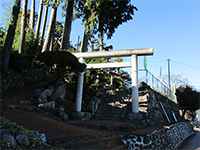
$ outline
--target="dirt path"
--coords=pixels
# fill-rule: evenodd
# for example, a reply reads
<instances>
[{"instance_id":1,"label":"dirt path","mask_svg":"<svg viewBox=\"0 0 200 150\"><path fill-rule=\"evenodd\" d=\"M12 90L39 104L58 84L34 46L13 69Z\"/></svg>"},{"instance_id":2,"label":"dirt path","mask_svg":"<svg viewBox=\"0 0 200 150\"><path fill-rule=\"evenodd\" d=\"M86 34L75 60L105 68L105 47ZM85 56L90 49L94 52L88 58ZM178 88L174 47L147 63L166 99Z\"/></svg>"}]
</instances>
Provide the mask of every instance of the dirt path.
<instances>
[{"instance_id":1,"label":"dirt path","mask_svg":"<svg viewBox=\"0 0 200 150\"><path fill-rule=\"evenodd\" d=\"M73 125L69 123L65 123L60 121L55 120L41 114L33 112L27 112L20 110L10 110L4 113L5 117L12 121L13 121L20 125L24 126L24 127L29 129L38 130L44 133L46 133L50 141L56 144L62 145L64 143L65 147L68 148L77 149L81 149L91 147L91 148L97 146L97 148L102 149L110 149L116 147L120 147L124 148L120 140L120 137L118 133L94 129L84 128L86 127L81 127L81 124L77 125Z\"/></svg>"},{"instance_id":2,"label":"dirt path","mask_svg":"<svg viewBox=\"0 0 200 150\"><path fill-rule=\"evenodd\" d=\"M26 128L39 131L45 133L48 137L51 144L57 145L61 145L67 149L78 150L108 150L106 149L113 150L119 150L128 149L122 144L121 140L120 135L127 133L131 133L144 134L153 130L154 129L137 130L137 131L133 128L129 122L117 121L101 120L79 121L71 121L63 122L42 113L35 112L30 110L23 109L23 107L31 108L31 105L27 104L20 104L19 101L29 102L30 94L31 96L32 87L26 88L15 91L6 94L9 96L6 99L7 104L11 106L18 106L20 107L9 109L4 112L4 116L8 119L15 122L20 125Z\"/></svg>"}]
</instances>

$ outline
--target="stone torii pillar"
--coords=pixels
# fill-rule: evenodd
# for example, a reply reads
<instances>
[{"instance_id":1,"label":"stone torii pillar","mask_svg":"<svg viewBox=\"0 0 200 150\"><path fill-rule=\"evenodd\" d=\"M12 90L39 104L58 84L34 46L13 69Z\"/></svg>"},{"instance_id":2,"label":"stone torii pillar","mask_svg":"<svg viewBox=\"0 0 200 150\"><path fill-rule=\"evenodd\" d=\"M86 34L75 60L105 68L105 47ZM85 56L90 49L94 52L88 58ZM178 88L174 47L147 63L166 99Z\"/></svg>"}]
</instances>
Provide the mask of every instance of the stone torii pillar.
<instances>
[{"instance_id":1,"label":"stone torii pillar","mask_svg":"<svg viewBox=\"0 0 200 150\"><path fill-rule=\"evenodd\" d=\"M84 62L84 59L91 58L110 57L130 57L131 55L131 62L127 63L121 62L107 63L91 64L87 64L87 69L108 68L122 68L131 67L131 79L132 85L131 83L132 89L132 112L134 113L138 113L139 111L139 107L138 88L138 56L153 55L153 48L146 48L142 49L135 49L119 50L111 51L91 52L73 53L78 59L79 57L80 62ZM82 101L83 83L84 77L84 73L80 73L79 75L77 88L76 101L76 112L81 112Z\"/></svg>"},{"instance_id":2,"label":"stone torii pillar","mask_svg":"<svg viewBox=\"0 0 200 150\"><path fill-rule=\"evenodd\" d=\"M138 56L136 55L132 55L131 58L131 80L132 96L132 112L134 113L138 113L139 111L139 103L138 88Z\"/></svg>"},{"instance_id":3,"label":"stone torii pillar","mask_svg":"<svg viewBox=\"0 0 200 150\"><path fill-rule=\"evenodd\" d=\"M84 76L84 72L80 72L78 78L77 88L76 99L76 108L75 106L76 112L81 112L82 104L82 100L83 90ZM84 63L84 59L82 58L80 58L79 61L80 63Z\"/></svg>"}]
</instances>

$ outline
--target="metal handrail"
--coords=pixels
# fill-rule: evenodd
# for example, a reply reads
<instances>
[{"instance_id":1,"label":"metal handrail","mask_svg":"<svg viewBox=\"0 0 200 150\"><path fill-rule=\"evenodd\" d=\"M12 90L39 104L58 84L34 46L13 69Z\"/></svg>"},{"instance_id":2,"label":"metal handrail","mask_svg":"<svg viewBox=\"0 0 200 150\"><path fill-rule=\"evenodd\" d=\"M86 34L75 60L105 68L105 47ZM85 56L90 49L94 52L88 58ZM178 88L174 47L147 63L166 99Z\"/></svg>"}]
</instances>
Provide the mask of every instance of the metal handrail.
<instances>
[{"instance_id":1,"label":"metal handrail","mask_svg":"<svg viewBox=\"0 0 200 150\"><path fill-rule=\"evenodd\" d=\"M153 89L163 95L167 97L171 100L175 102L175 99L176 97L174 93L169 87L166 83L157 77L152 73L149 70L145 69L140 69L139 72L143 72L145 73L145 77L144 77L141 79L140 80L145 82Z\"/></svg>"}]
</instances>

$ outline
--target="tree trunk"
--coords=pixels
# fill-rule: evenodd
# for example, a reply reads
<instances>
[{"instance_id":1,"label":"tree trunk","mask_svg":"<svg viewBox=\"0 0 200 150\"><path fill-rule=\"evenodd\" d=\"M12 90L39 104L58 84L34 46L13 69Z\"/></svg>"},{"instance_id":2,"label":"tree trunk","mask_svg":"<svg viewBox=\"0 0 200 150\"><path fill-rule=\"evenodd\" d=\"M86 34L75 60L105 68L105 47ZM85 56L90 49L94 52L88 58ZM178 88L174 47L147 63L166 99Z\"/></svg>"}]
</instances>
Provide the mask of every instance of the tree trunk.
<instances>
[{"instance_id":1,"label":"tree trunk","mask_svg":"<svg viewBox=\"0 0 200 150\"><path fill-rule=\"evenodd\" d=\"M101 16L99 16L99 35L98 36L99 40L98 38L99 46L99 51L103 51L104 43L103 44L104 34L103 28L103 24L102 20L103 22L103 17Z\"/></svg>"},{"instance_id":2,"label":"tree trunk","mask_svg":"<svg viewBox=\"0 0 200 150\"><path fill-rule=\"evenodd\" d=\"M15 0L15 3L12 10L12 18L10 24L8 28L7 33L5 40L3 51L3 67L5 72L7 71L9 63L10 56L10 52L12 48L12 46L14 39L15 33L18 17L20 10L20 0Z\"/></svg>"},{"instance_id":3,"label":"tree trunk","mask_svg":"<svg viewBox=\"0 0 200 150\"><path fill-rule=\"evenodd\" d=\"M48 12L49 7L48 2L45 6L45 15L43 21L42 25L43 23L42 30L41 41L41 45L43 45L43 43L45 32L47 22Z\"/></svg>"},{"instance_id":4,"label":"tree trunk","mask_svg":"<svg viewBox=\"0 0 200 150\"><path fill-rule=\"evenodd\" d=\"M84 31L83 42L82 40L80 51L83 52L87 52L88 51L87 47L88 48L89 34L86 30L86 27Z\"/></svg>"},{"instance_id":5,"label":"tree trunk","mask_svg":"<svg viewBox=\"0 0 200 150\"><path fill-rule=\"evenodd\" d=\"M26 26L25 28L26 23L27 13L27 6L28 0L23 0L22 6L22 10L21 25L20 38L19 51L20 55L23 51L23 50L25 42L25 30Z\"/></svg>"},{"instance_id":6,"label":"tree trunk","mask_svg":"<svg viewBox=\"0 0 200 150\"><path fill-rule=\"evenodd\" d=\"M51 36L49 47L49 51L53 51L53 38Z\"/></svg>"},{"instance_id":7,"label":"tree trunk","mask_svg":"<svg viewBox=\"0 0 200 150\"><path fill-rule=\"evenodd\" d=\"M35 19L35 0L32 0L31 8L30 17L29 28L34 31Z\"/></svg>"},{"instance_id":8,"label":"tree trunk","mask_svg":"<svg viewBox=\"0 0 200 150\"><path fill-rule=\"evenodd\" d=\"M51 39L52 32L53 28L54 21L56 17L57 11L57 7L52 7L50 19L47 33L47 36L44 42L43 49L42 47L42 52L46 51L49 47Z\"/></svg>"},{"instance_id":9,"label":"tree trunk","mask_svg":"<svg viewBox=\"0 0 200 150\"><path fill-rule=\"evenodd\" d=\"M36 31L35 38L38 39L39 37L40 28L41 24L42 15L43 7L43 0L40 0L40 4L39 9L38 18L36 26Z\"/></svg>"},{"instance_id":10,"label":"tree trunk","mask_svg":"<svg viewBox=\"0 0 200 150\"><path fill-rule=\"evenodd\" d=\"M103 42L103 38L104 34L103 31L100 31L98 36L99 40L99 51L103 51L104 43Z\"/></svg>"},{"instance_id":11,"label":"tree trunk","mask_svg":"<svg viewBox=\"0 0 200 150\"><path fill-rule=\"evenodd\" d=\"M54 18L52 27L51 31L51 35L50 36L51 40L50 44L49 51L53 51L54 49L53 45L54 41L55 34L56 26L56 15L55 18Z\"/></svg>"},{"instance_id":12,"label":"tree trunk","mask_svg":"<svg viewBox=\"0 0 200 150\"><path fill-rule=\"evenodd\" d=\"M61 49L68 49L70 46L70 39L71 29L73 16L74 0L68 0L68 4L66 8L66 14L64 27L63 32L61 45ZM65 1L67 4L67 0Z\"/></svg>"}]
</instances>

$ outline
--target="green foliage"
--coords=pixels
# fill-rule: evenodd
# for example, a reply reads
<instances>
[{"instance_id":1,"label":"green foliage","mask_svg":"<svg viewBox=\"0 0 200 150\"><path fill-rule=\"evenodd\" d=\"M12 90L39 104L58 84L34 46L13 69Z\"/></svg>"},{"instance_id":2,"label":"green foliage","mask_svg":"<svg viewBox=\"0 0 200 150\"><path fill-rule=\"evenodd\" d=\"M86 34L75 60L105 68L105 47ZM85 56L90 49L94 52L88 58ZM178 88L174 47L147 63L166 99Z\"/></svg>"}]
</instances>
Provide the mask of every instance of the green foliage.
<instances>
[{"instance_id":1,"label":"green foliage","mask_svg":"<svg viewBox=\"0 0 200 150\"><path fill-rule=\"evenodd\" d=\"M20 37L20 33L21 21L21 17L22 13L20 12L18 17L17 26L16 27L14 40L13 44L12 48L13 46L13 49L18 50L19 48L19 42L20 38L18 37Z\"/></svg>"},{"instance_id":2,"label":"green foliage","mask_svg":"<svg viewBox=\"0 0 200 150\"><path fill-rule=\"evenodd\" d=\"M84 101L84 105L87 110L87 107L90 103L91 99L93 96L101 98L107 94L106 90L112 90L116 97L120 98L122 97L126 97L130 96L130 89L126 86L124 82L126 79L123 78L124 74L128 74L124 72L122 72L118 73L122 76L113 76L113 85L111 85L111 73L113 69L108 69L104 70L100 69L94 69L96 70L91 70L87 71L85 75L84 88L84 97L83 95Z\"/></svg>"},{"instance_id":3,"label":"green foliage","mask_svg":"<svg viewBox=\"0 0 200 150\"><path fill-rule=\"evenodd\" d=\"M20 11L17 22L17 26L16 27L14 40L13 47L14 50L18 50L19 48L19 41L20 43L19 39L20 41L20 36L21 22L22 12Z\"/></svg>"},{"instance_id":4,"label":"green foliage","mask_svg":"<svg viewBox=\"0 0 200 150\"><path fill-rule=\"evenodd\" d=\"M64 28L62 23L57 21L56 23L54 35L54 40L52 41L54 41L53 45L53 49L57 50L60 49L60 45L62 36L63 28Z\"/></svg>"},{"instance_id":5,"label":"green foliage","mask_svg":"<svg viewBox=\"0 0 200 150\"><path fill-rule=\"evenodd\" d=\"M62 0L47 0L43 1L47 4L47 2L50 6L54 7L57 7L64 1Z\"/></svg>"},{"instance_id":6,"label":"green foliage","mask_svg":"<svg viewBox=\"0 0 200 150\"><path fill-rule=\"evenodd\" d=\"M90 97L91 96L97 95L96 94L100 89L104 89L104 87L106 84L110 84L110 75L107 71L103 70L99 70L101 69L97 70L92 70L87 72L86 75L86 81L85 85L87 88L85 89L87 89L85 94Z\"/></svg>"},{"instance_id":7,"label":"green foliage","mask_svg":"<svg viewBox=\"0 0 200 150\"><path fill-rule=\"evenodd\" d=\"M38 52L39 48L38 44L37 43L37 39L34 38L34 32L30 30L26 33L25 43L24 50L24 54L27 55L34 55ZM20 32L18 31L16 31L15 38L13 46L14 51L15 50L17 50L19 46L19 42L20 38L19 40Z\"/></svg>"},{"instance_id":8,"label":"green foliage","mask_svg":"<svg viewBox=\"0 0 200 150\"><path fill-rule=\"evenodd\" d=\"M0 46L1 48L4 44L5 37L6 33L5 29L2 27L0 27Z\"/></svg>"},{"instance_id":9,"label":"green foliage","mask_svg":"<svg viewBox=\"0 0 200 150\"><path fill-rule=\"evenodd\" d=\"M114 77L113 80L113 88L115 89L119 89L123 87L123 80L119 77Z\"/></svg>"},{"instance_id":10,"label":"green foliage","mask_svg":"<svg viewBox=\"0 0 200 150\"><path fill-rule=\"evenodd\" d=\"M9 131L11 134L15 134L20 131L20 132L27 133L28 133L28 130L27 130L21 126L18 126L16 123L12 122L9 121L4 119L2 123L0 123L0 128L1 128L9 130Z\"/></svg>"},{"instance_id":11,"label":"green foliage","mask_svg":"<svg viewBox=\"0 0 200 150\"><path fill-rule=\"evenodd\" d=\"M176 94L179 107L184 110L189 110L193 112L198 109L200 108L200 93L193 89L192 87L188 86L184 87L182 86L176 89Z\"/></svg>"},{"instance_id":12,"label":"green foliage","mask_svg":"<svg viewBox=\"0 0 200 150\"><path fill-rule=\"evenodd\" d=\"M34 55L39 51L40 47L38 45L38 40L40 39L35 39L34 35L34 31L28 28L28 24L29 20L28 18L26 22L26 27L25 31L26 31L25 39L24 52L25 55ZM15 51L19 49L20 35L21 21L21 17L22 13L20 12L18 20L16 29L15 34L15 36L13 46L13 50Z\"/></svg>"},{"instance_id":13,"label":"green foliage","mask_svg":"<svg viewBox=\"0 0 200 150\"><path fill-rule=\"evenodd\" d=\"M39 39L35 39L34 36L34 32L35 31L29 30L26 35L25 42L24 51L25 53L23 54L28 55L34 55L38 53L39 51L39 47L37 43L38 43L37 40Z\"/></svg>"},{"instance_id":14,"label":"green foliage","mask_svg":"<svg viewBox=\"0 0 200 150\"><path fill-rule=\"evenodd\" d=\"M132 19L133 19L134 11L138 9L133 5L132 5L130 0L98 0L94 1L88 0L78 0L78 5L79 11L82 11L83 20L88 31L89 32L90 31L95 34L98 32L103 32L108 36L106 37L111 38L113 34L119 25Z\"/></svg>"}]
</instances>

